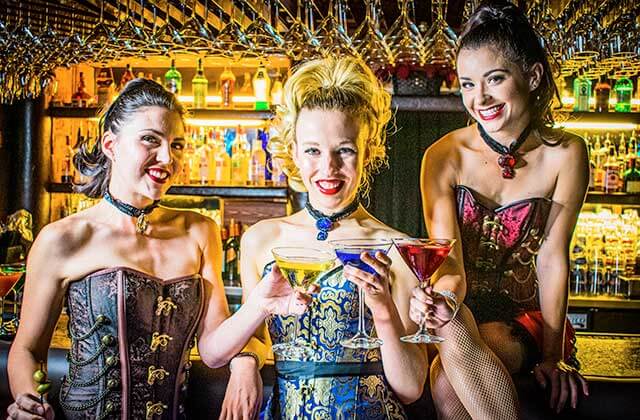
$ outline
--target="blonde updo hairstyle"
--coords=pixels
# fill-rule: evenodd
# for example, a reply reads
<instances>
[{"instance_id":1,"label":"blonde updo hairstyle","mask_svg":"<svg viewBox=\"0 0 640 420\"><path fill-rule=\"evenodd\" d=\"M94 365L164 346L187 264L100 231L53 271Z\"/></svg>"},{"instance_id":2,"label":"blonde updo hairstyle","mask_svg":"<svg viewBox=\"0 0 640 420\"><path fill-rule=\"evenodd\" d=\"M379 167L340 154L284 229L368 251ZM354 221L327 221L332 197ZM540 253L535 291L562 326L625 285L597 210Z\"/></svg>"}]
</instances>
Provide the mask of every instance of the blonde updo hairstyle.
<instances>
[{"instance_id":1,"label":"blonde updo hairstyle","mask_svg":"<svg viewBox=\"0 0 640 420\"><path fill-rule=\"evenodd\" d=\"M313 110L317 109L341 111L359 120L361 130L366 130L366 134L360 133L364 138L364 172L359 191L361 195L366 196L370 186L372 175L383 166L387 164L386 145L386 126L392 117L391 106L391 96L383 88L380 82L366 64L359 59L352 57L333 58L329 57L307 62L299 66L285 84L284 89L283 105L278 108L276 118L277 134L270 139L268 148L274 159L278 160L289 181L289 185L296 191L305 191L299 171L293 159L293 146L296 141L295 127L300 112L304 109Z\"/></svg>"}]
</instances>

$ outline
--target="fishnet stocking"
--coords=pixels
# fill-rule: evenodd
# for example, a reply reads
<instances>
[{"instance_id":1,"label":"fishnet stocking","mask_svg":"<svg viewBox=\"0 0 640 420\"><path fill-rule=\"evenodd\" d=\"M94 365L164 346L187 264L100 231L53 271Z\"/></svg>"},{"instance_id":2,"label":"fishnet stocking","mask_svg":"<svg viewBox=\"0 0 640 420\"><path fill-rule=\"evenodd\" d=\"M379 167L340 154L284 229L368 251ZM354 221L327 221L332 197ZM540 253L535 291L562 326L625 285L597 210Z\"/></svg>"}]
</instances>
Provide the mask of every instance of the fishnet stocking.
<instances>
[{"instance_id":1,"label":"fishnet stocking","mask_svg":"<svg viewBox=\"0 0 640 420\"><path fill-rule=\"evenodd\" d=\"M471 417L458 397L454 389L446 376L441 363L439 354L433 361L430 368L430 387L438 419L455 420L471 420Z\"/></svg>"},{"instance_id":2,"label":"fishnet stocking","mask_svg":"<svg viewBox=\"0 0 640 420\"><path fill-rule=\"evenodd\" d=\"M443 336L446 340L438 346L441 363L447 378L464 407L473 419L501 420L519 419L517 393L509 373L498 357L491 351L481 338L473 316L466 305L462 305L455 319L438 330L438 334ZM447 400L441 404L449 404Z\"/></svg>"}]
</instances>

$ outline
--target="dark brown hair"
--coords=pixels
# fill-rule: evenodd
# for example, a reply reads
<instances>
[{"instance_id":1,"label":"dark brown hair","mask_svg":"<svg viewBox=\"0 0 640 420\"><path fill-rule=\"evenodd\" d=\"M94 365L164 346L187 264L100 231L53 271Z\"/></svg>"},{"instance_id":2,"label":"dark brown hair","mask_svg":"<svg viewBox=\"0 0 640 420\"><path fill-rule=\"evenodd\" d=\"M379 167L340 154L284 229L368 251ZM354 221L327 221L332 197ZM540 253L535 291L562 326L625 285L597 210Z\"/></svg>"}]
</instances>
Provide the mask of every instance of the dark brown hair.
<instances>
[{"instance_id":1,"label":"dark brown hair","mask_svg":"<svg viewBox=\"0 0 640 420\"><path fill-rule=\"evenodd\" d=\"M91 198L102 197L108 188L111 175L111 160L102 152L101 139L103 133L109 131L117 135L122 127L135 112L142 107L159 106L178 113L183 118L185 114L185 109L173 93L169 92L153 80L139 78L133 80L128 83L113 102L100 117L99 130L99 135L92 147L88 138L84 139L79 146L78 152L74 155L73 162L80 173L90 178L86 183L75 185L74 190Z\"/></svg>"},{"instance_id":2,"label":"dark brown hair","mask_svg":"<svg viewBox=\"0 0 640 420\"><path fill-rule=\"evenodd\" d=\"M530 93L530 101L531 123L534 130L547 132L554 124L551 108L554 96L559 99L559 93L553 77L552 69L546 52L542 45L538 36L521 10L510 2L499 0L484 3L478 7L465 26L460 36L458 46L458 52L464 49L476 49L487 46L499 49L506 59L518 65L526 75L535 63L541 63L543 70L542 78L537 88Z\"/></svg>"}]
</instances>

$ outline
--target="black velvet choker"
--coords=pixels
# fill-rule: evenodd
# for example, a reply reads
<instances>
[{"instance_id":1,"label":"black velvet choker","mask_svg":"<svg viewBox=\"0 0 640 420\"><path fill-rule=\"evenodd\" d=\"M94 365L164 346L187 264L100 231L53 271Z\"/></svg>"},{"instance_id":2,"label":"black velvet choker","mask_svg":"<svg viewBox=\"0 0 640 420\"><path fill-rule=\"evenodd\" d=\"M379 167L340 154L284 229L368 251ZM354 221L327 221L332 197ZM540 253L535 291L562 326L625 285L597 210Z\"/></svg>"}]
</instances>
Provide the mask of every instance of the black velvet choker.
<instances>
[{"instance_id":1,"label":"black velvet choker","mask_svg":"<svg viewBox=\"0 0 640 420\"><path fill-rule=\"evenodd\" d=\"M160 200L156 200L150 205L142 209L137 208L129 204L123 202L111 196L111 194L107 191L104 195L105 200L121 212L129 216L137 218L136 223L136 233L144 234L148 226L148 216L159 204Z\"/></svg>"},{"instance_id":2,"label":"black velvet choker","mask_svg":"<svg viewBox=\"0 0 640 420\"><path fill-rule=\"evenodd\" d=\"M516 152L520 148L531 132L531 125L529 124L515 141L514 141L507 147L494 140L484 129L481 124L477 124L479 133L483 140L492 150L500 155L498 159L498 164L502 169L502 174L503 178L510 179L514 178L515 174L515 166L517 162Z\"/></svg>"},{"instance_id":3,"label":"black velvet choker","mask_svg":"<svg viewBox=\"0 0 640 420\"><path fill-rule=\"evenodd\" d=\"M334 223L351 215L359 208L359 200L356 199L344 209L342 211L333 214L329 216L324 214L312 206L308 200L305 207L310 214L316 221L316 227L319 231L317 235L317 240L322 241L326 240L328 236L328 232L332 229Z\"/></svg>"}]
</instances>

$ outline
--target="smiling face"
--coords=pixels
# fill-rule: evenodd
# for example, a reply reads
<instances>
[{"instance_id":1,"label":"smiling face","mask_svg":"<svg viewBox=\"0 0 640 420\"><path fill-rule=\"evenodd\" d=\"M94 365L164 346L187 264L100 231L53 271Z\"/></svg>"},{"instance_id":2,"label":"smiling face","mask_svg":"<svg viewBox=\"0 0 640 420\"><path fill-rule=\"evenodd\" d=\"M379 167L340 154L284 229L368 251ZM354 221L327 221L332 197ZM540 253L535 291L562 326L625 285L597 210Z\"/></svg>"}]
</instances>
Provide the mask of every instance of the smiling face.
<instances>
[{"instance_id":1,"label":"smiling face","mask_svg":"<svg viewBox=\"0 0 640 420\"><path fill-rule=\"evenodd\" d=\"M115 197L136 206L161 198L171 185L174 178L179 174L182 164L182 152L185 146L184 133L184 126L179 114L158 106L141 107L125 121L117 134L105 133L102 143L104 152L112 160L112 171L109 189Z\"/></svg>"},{"instance_id":2,"label":"smiling face","mask_svg":"<svg viewBox=\"0 0 640 420\"><path fill-rule=\"evenodd\" d=\"M525 75L517 64L505 59L504 55L497 49L486 47L476 48L464 48L458 53L457 65L464 105L472 117L493 137L497 140L503 139L511 141L518 137L530 121L530 93L537 85L541 66L537 65L530 76Z\"/></svg>"},{"instance_id":3,"label":"smiling face","mask_svg":"<svg viewBox=\"0 0 640 420\"><path fill-rule=\"evenodd\" d=\"M309 109L304 108L299 114L296 124L296 140L293 151L295 163L299 169L302 180L309 194L309 200L314 207L326 214L330 214L338 212L347 206L355 199L363 177L364 157L364 141L361 137L360 122L348 114L337 110Z\"/></svg>"}]
</instances>

